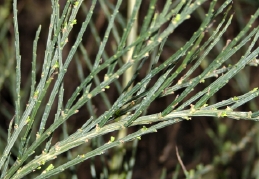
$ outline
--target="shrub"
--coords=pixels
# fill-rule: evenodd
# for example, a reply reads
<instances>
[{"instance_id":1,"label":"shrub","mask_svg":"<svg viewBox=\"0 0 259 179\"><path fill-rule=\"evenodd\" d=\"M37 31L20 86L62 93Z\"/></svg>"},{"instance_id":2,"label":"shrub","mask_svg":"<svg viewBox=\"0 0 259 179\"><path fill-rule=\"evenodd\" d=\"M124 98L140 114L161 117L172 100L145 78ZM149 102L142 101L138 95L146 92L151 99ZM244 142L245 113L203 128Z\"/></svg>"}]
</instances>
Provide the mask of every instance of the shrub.
<instances>
[{"instance_id":1,"label":"shrub","mask_svg":"<svg viewBox=\"0 0 259 179\"><path fill-rule=\"evenodd\" d=\"M251 28L259 14L259 9L255 12L242 30L233 38L224 42L223 36L229 27L233 17L231 0L226 1L220 5L216 0L211 1L199 27L186 42L182 42L180 47L175 43L170 56L163 61L161 56L165 48L172 43L170 35L174 33L178 27L193 16L194 11L198 10L202 13L201 6L206 0L172 2L167 0L159 12L155 10L157 0L151 0L147 11L143 20L139 19L141 26L137 27L137 21L142 1L130 1L128 18L126 19L120 10L125 2L119 0L114 4L104 0L92 0L90 8L81 0L67 1L64 7L60 8L58 1L52 0L52 9L43 64L37 63L37 44L41 31L41 25L37 30L33 46L33 54L30 87L21 88L21 63L25 63L20 54L20 46L24 44L19 39L19 31L17 15L17 0L13 1L16 64L15 73L15 96L15 114L10 122L7 134L2 134L7 137L3 152L0 157L1 178L47 178L60 173L67 169L74 170L73 166L100 155L104 166L101 174L97 176L94 164L90 165L92 178L131 178L137 144L142 135L155 132L159 129L187 120L199 117L227 118L232 119L258 121L259 111L254 107L250 107L247 111L240 107L247 103L254 104L253 101L259 94L257 87L238 96L234 96L218 101L212 100L218 92L242 71L252 65L257 66L259 61L256 59L259 49L256 45L259 34L259 26ZM247 136L256 135L256 127L236 145L232 143L223 143L222 154L214 159L213 166L226 162L227 158L243 148L247 143ZM65 77L72 62L75 61L78 76L81 82L73 91L72 95L66 93ZM97 33L93 18L96 6L100 6L108 20L107 27L102 35ZM187 170L184 165L176 148L179 162L187 179L201 176L209 170L211 166L200 166L195 170ZM88 52L83 43L83 38L89 38L89 32L99 47L95 55L89 56ZM69 119L79 114L90 117L83 117L84 122L81 127L71 132L67 125ZM148 108L161 98L165 98L171 102L158 112L147 112ZM104 151L115 148L108 166L105 160ZM133 151L129 161L122 160L126 152L119 152L127 148ZM219 135L225 135L227 130L225 125L218 124ZM93 104L97 100L107 111L96 110ZM81 24L78 13L80 8L85 15L85 19ZM75 26L80 28L74 41L72 35L76 30ZM131 147L126 147L125 142L134 141ZM40 77L37 77L37 65L41 68ZM85 77L84 65L90 70ZM116 96L116 100L112 100L111 93ZM235 54L238 60L231 59ZM213 138L212 130L208 134ZM55 115L51 115L51 111L55 111ZM55 133L63 137L55 137ZM70 95L66 101L64 97ZM57 129L62 129L62 134ZM215 55L215 49L219 49ZM62 156L65 152L66 157Z\"/></svg>"}]
</instances>

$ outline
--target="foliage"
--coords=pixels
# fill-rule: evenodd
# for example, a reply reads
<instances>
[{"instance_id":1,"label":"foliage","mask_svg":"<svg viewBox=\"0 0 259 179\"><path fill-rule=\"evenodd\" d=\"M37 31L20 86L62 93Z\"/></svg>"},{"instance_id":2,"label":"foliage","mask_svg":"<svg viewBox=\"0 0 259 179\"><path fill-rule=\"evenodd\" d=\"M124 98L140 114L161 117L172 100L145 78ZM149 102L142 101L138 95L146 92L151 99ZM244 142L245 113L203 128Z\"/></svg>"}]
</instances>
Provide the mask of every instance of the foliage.
<instances>
[{"instance_id":1,"label":"foliage","mask_svg":"<svg viewBox=\"0 0 259 179\"><path fill-rule=\"evenodd\" d=\"M244 111L240 107L247 103L254 104L253 100L259 95L258 87L245 91L243 95L235 96L217 102L212 100L221 89L245 69L252 65L257 66L259 62L256 58L259 51L257 44L259 33L259 26L252 27L259 14L259 9L255 12L242 30L231 40L227 40L222 47L223 37L230 25L233 17L232 9L233 1L227 0L216 9L217 1L213 0L209 3L205 0L191 1L166 1L161 12L155 11L157 0L151 0L140 30L135 25L143 1L136 1L127 20L119 10L124 2L119 0L114 5L108 1L102 0L92 0L90 8L81 0L67 1L64 7L60 9L59 1L52 0L52 10L43 64L37 63L37 46L41 31L41 26L38 27L33 45L33 54L30 84L23 89L21 85L21 64L24 63L20 54L20 46L24 43L20 41L17 8L17 0L13 1L15 49L10 48L2 44L2 53L10 56L14 50L16 57L15 78L9 80L16 85L9 85L15 100L15 114L10 122L7 134L1 132L7 139L4 145L4 149L0 157L1 178L47 178L60 173L67 169L73 170L73 166L100 155L104 158L104 153L111 148L126 148L124 143L134 140L131 160L127 164L126 171L113 176L108 173L117 169L111 166L103 166L103 172L99 177L108 178L116 177L131 178L137 143L142 135L155 132L164 127L197 117L230 118L228 119L259 121L259 111L254 107ZM200 15L205 12L200 7L205 1L210 6L205 14L199 27L189 40L176 50L165 61L161 61L161 55L166 45L170 43L170 35L174 33L180 25L192 17L196 9ZM195 178L202 175L221 163L227 162L227 158L243 148L248 141L247 136L255 135L258 130L255 126L234 148L231 142L223 148L220 156L216 157L212 166L200 166L195 170L187 171L178 153L179 162L187 178ZM76 61L78 76L81 82L69 98L65 100L66 93L64 81L72 61ZM108 24L102 37L95 29L93 14L99 4L108 19ZM90 114L89 118L84 120L84 124L74 132L70 133L67 126L68 120L80 113L86 115ZM88 35L87 28L100 47L93 57L88 55L88 49L84 48L83 40ZM147 109L158 99L168 97L170 101L166 108L157 113L148 114ZM99 115L92 104L95 99L99 100L108 109ZM6 27L10 26L9 21L0 21L2 29L0 34L6 34ZM118 96L115 101L111 100L107 92L113 89ZM224 136L226 132L225 125L218 124L219 135ZM70 35L76 27L80 27L74 43ZM0 78L0 89L8 75L6 71ZM79 11L85 13L85 19L81 24L78 18ZM114 161L121 164L117 157L122 157L124 153L118 153L113 156ZM3 61L2 66L11 67L14 61ZM62 138L56 138L54 134L62 127ZM85 76L83 68L86 63L90 72ZM210 61L210 55L216 48L220 49ZM98 177L92 164L92 178ZM230 58L237 54L241 56L235 61ZM116 137L112 136L117 130L121 134ZM133 126L140 126L129 131L124 131ZM216 135L210 130L209 134L212 138ZM138 32L135 37L131 36L133 31ZM106 49L111 45L112 53ZM40 69L40 78L36 77ZM213 21L217 19L221 19L217 23ZM0 35L0 39L4 39L4 35ZM69 47L69 53L64 54ZM50 114L55 109L55 115ZM61 157L66 152L67 157ZM108 141L106 134L110 134Z\"/></svg>"}]
</instances>

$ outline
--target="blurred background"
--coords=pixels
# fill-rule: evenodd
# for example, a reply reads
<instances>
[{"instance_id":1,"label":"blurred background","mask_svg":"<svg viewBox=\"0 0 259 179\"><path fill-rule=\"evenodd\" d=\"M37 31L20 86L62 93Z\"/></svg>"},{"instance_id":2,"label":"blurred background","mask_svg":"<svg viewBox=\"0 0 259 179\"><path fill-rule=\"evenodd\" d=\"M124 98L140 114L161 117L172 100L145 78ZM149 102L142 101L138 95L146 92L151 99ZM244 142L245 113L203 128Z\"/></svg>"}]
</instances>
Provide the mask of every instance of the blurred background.
<instances>
[{"instance_id":1,"label":"blurred background","mask_svg":"<svg viewBox=\"0 0 259 179\"><path fill-rule=\"evenodd\" d=\"M259 124L255 122L242 120L236 121L226 118L219 119L200 117L188 121L184 121L160 130L156 133L143 136L138 143L135 165L133 171L133 179L158 179L161 175L167 178L185 178L176 155L176 146L187 170L195 172L201 171L205 172L202 178L211 179L217 178L224 179L259 178ZM33 0L18 0L18 12L20 43L22 62L22 87L22 103L24 107L29 96L33 40L37 29L41 23L42 27L37 49L38 81L40 77L40 72L43 62L51 11L51 1ZM0 150L1 154L6 144L6 134L10 120L13 119L15 103L15 59L12 1L8 0L0 0L0 128ZM235 37L248 21L250 17L259 7L259 0L234 0L232 11L234 18L229 28L221 40L200 66L200 73L216 57L225 45L226 41ZM169 37L161 56L160 63L166 60L188 40L200 25L209 7L209 3L205 3ZM241 95L259 86L258 67L248 67L243 70L215 95L210 102L212 104L234 96ZM72 62L65 77L65 102L69 98L74 90L80 83L80 75L90 74L86 63L82 63L82 56L79 52ZM103 37L108 21L99 3L94 11L93 24L98 35ZM56 177L61 178L68 178L75 173L81 178L91 178L90 171L91 161L87 161ZM89 58L94 60L99 46L94 36L90 35L93 31L89 28L84 36L82 44L87 51ZM71 133L81 126L90 115L85 108L68 120L68 131ZM167 107L174 98L169 96L154 101L148 110L147 114L158 113ZM81 9L78 16L78 22L69 37L69 41L63 53L65 57L76 38L81 23L85 16L85 12ZM101 97L97 96L92 102L97 116L103 113L107 108L102 101ZM241 111L258 110L258 101L254 100L237 109ZM116 85L112 85L110 90L106 92L111 103L116 100L119 94ZM143 0L138 21L140 26L147 11L149 0ZM105 50L110 57L116 49L115 38L111 37ZM124 160L128 160L131 155L131 143L125 145L124 155ZM103 170L101 159L97 157L95 161L97 176ZM227 65L236 62L244 52L242 50L230 58ZM126 19L127 15L127 4L125 0L120 10L120 15ZM116 151L112 149L105 154L107 165ZM155 9L159 12L163 7L166 0L159 0ZM201 90L210 83L209 79L194 90ZM62 128L54 134L57 141L62 132ZM86 8L90 6L91 2L87 0L83 2ZM208 39L210 33L216 25L213 25L206 35ZM137 78L142 79L145 74L145 69ZM60 0L61 9L67 1ZM105 72L101 72L99 79L103 79ZM118 20L118 31L123 32ZM115 4L116 0L110 0L110 5ZM218 1L218 8L221 3L225 1ZM128 132L136 130L132 127ZM220 17L215 23L220 23ZM83 149L78 147L81 154ZM91 146L88 146L86 150L90 150ZM53 109L52 118L55 114ZM42 117L39 112L38 118ZM47 122L51 124L51 119Z\"/></svg>"}]
</instances>

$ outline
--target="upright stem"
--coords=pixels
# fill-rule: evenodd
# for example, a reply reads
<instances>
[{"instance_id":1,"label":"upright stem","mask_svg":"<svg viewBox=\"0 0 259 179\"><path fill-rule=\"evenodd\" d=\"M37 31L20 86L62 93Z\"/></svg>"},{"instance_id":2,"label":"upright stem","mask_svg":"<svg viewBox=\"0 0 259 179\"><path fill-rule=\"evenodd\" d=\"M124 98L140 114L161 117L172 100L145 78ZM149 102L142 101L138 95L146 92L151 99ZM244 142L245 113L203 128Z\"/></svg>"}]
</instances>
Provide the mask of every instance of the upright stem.
<instances>
[{"instance_id":1,"label":"upright stem","mask_svg":"<svg viewBox=\"0 0 259 179\"><path fill-rule=\"evenodd\" d=\"M124 149L124 144L121 144L115 148L115 156L114 154L110 164L110 169L114 171L118 171L119 172L110 175L109 178L109 179L113 179L120 178L120 174L119 171L121 167L123 162L124 152L123 147ZM136 41L138 25L138 13L137 13L135 22L134 23L127 39L127 46L128 46L134 42ZM126 70L123 76L122 87L125 88L133 76L134 72L134 65ZM128 0L127 3L128 10L127 11L127 19L129 20L131 18L135 3L136 3L136 0ZM134 52L134 47L132 47L126 54L123 58L124 63L126 63L131 60L132 60L133 50ZM127 134L127 128L125 128L120 130L119 129L117 139L119 139L125 137ZM123 119L126 116L122 116ZM132 88L130 87L128 90L129 90Z\"/></svg>"}]
</instances>

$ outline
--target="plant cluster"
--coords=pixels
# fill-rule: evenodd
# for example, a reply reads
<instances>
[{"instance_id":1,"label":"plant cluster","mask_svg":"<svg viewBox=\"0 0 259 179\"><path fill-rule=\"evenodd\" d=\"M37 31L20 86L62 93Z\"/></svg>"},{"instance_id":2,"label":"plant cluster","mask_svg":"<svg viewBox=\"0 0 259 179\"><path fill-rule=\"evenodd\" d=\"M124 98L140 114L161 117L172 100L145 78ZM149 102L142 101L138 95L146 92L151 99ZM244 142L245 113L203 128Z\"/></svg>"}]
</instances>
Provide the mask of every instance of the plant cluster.
<instances>
[{"instance_id":1,"label":"plant cluster","mask_svg":"<svg viewBox=\"0 0 259 179\"><path fill-rule=\"evenodd\" d=\"M259 121L259 112L254 99L258 97L259 92L257 87L243 92L243 94L219 101L212 100L219 91L246 68L257 65L259 26L254 24L259 14L259 9L254 13L241 31L232 39L225 40L223 37L230 25L233 18L233 0L226 0L222 5L216 1L196 0L171 1L166 0L163 7L160 11L156 11L157 0L150 0L148 9L143 20L138 19L142 0L130 1L127 20L120 10L125 1L117 0L114 4L107 0L92 0L89 8L83 0L70 0L61 8L58 0L52 0L52 13L50 19L43 64L37 63L37 46L41 31L41 26L38 27L33 45L31 75L30 81L25 89L21 88L21 63L25 63L20 53L20 46L24 43L20 41L18 19L17 0L13 0L13 16L15 48L10 50L2 45L3 54L12 55L8 51L15 51L15 57L10 59L16 59L15 76L11 81L15 84L10 85L15 103L15 114L5 114L10 117L8 132L1 134L7 138L1 145L0 163L1 179L34 177L38 179L52 177L68 169L73 170L76 165L100 155L104 166L101 174L96 174L95 165L91 163L91 174L93 178L131 178L135 161L136 152L138 141L143 135L156 132L160 129L187 120L199 117L222 118ZM164 50L170 42L170 37L183 23L191 18L196 10L204 15L201 24L188 41L178 48L165 61L160 60ZM257 133L258 125L252 129L237 145L229 144L215 160L213 166L221 163L234 153L243 149L251 137ZM64 81L71 64L75 62L80 83L73 91L71 96L65 101L66 88ZM97 5L101 7L108 21L103 37L97 33L93 18ZM113 153L110 164L106 166L104 153L109 150L125 148L125 142L134 141L131 146L132 154L129 161L123 160L124 152ZM213 169L212 165L200 166L195 170L187 171L177 150L177 156L184 174L188 178L200 177ZM79 113L89 117L84 119L83 125L74 132L68 132L68 120ZM89 30L99 48L94 57L88 55L88 50L83 43L83 39L90 35L85 31ZM170 102L164 109L157 113L148 113L148 108L159 98L168 98ZM7 69L11 68L15 61L9 60L1 63L2 73L0 79L0 90L9 74ZM97 113L93 105L94 98L101 99L100 103L108 109L101 114ZM0 19L1 32L0 41L5 42L4 35L11 24ZM70 48L71 35L75 26L80 28L75 40ZM118 96L115 101L109 99L109 89ZM58 139L54 135L61 127L63 136ZM83 12L85 18L81 23L78 19L78 12ZM213 59L209 57L215 48L220 49ZM205 2L209 5L206 12L200 9ZM123 162L123 171L115 174L111 172L119 169ZM249 110L243 110L242 106L247 103L251 104ZM222 135L226 135L226 129L222 124L220 130ZM237 61L230 59L237 53L241 54ZM85 64L90 72L85 75L83 67ZM107 46L111 46L112 50L107 53ZM138 21L142 21L141 26L137 27ZM164 172L160 178L166 177ZM55 109L55 115L50 114ZM68 54L64 54L68 48ZM67 154L64 160L63 154Z\"/></svg>"}]
</instances>

